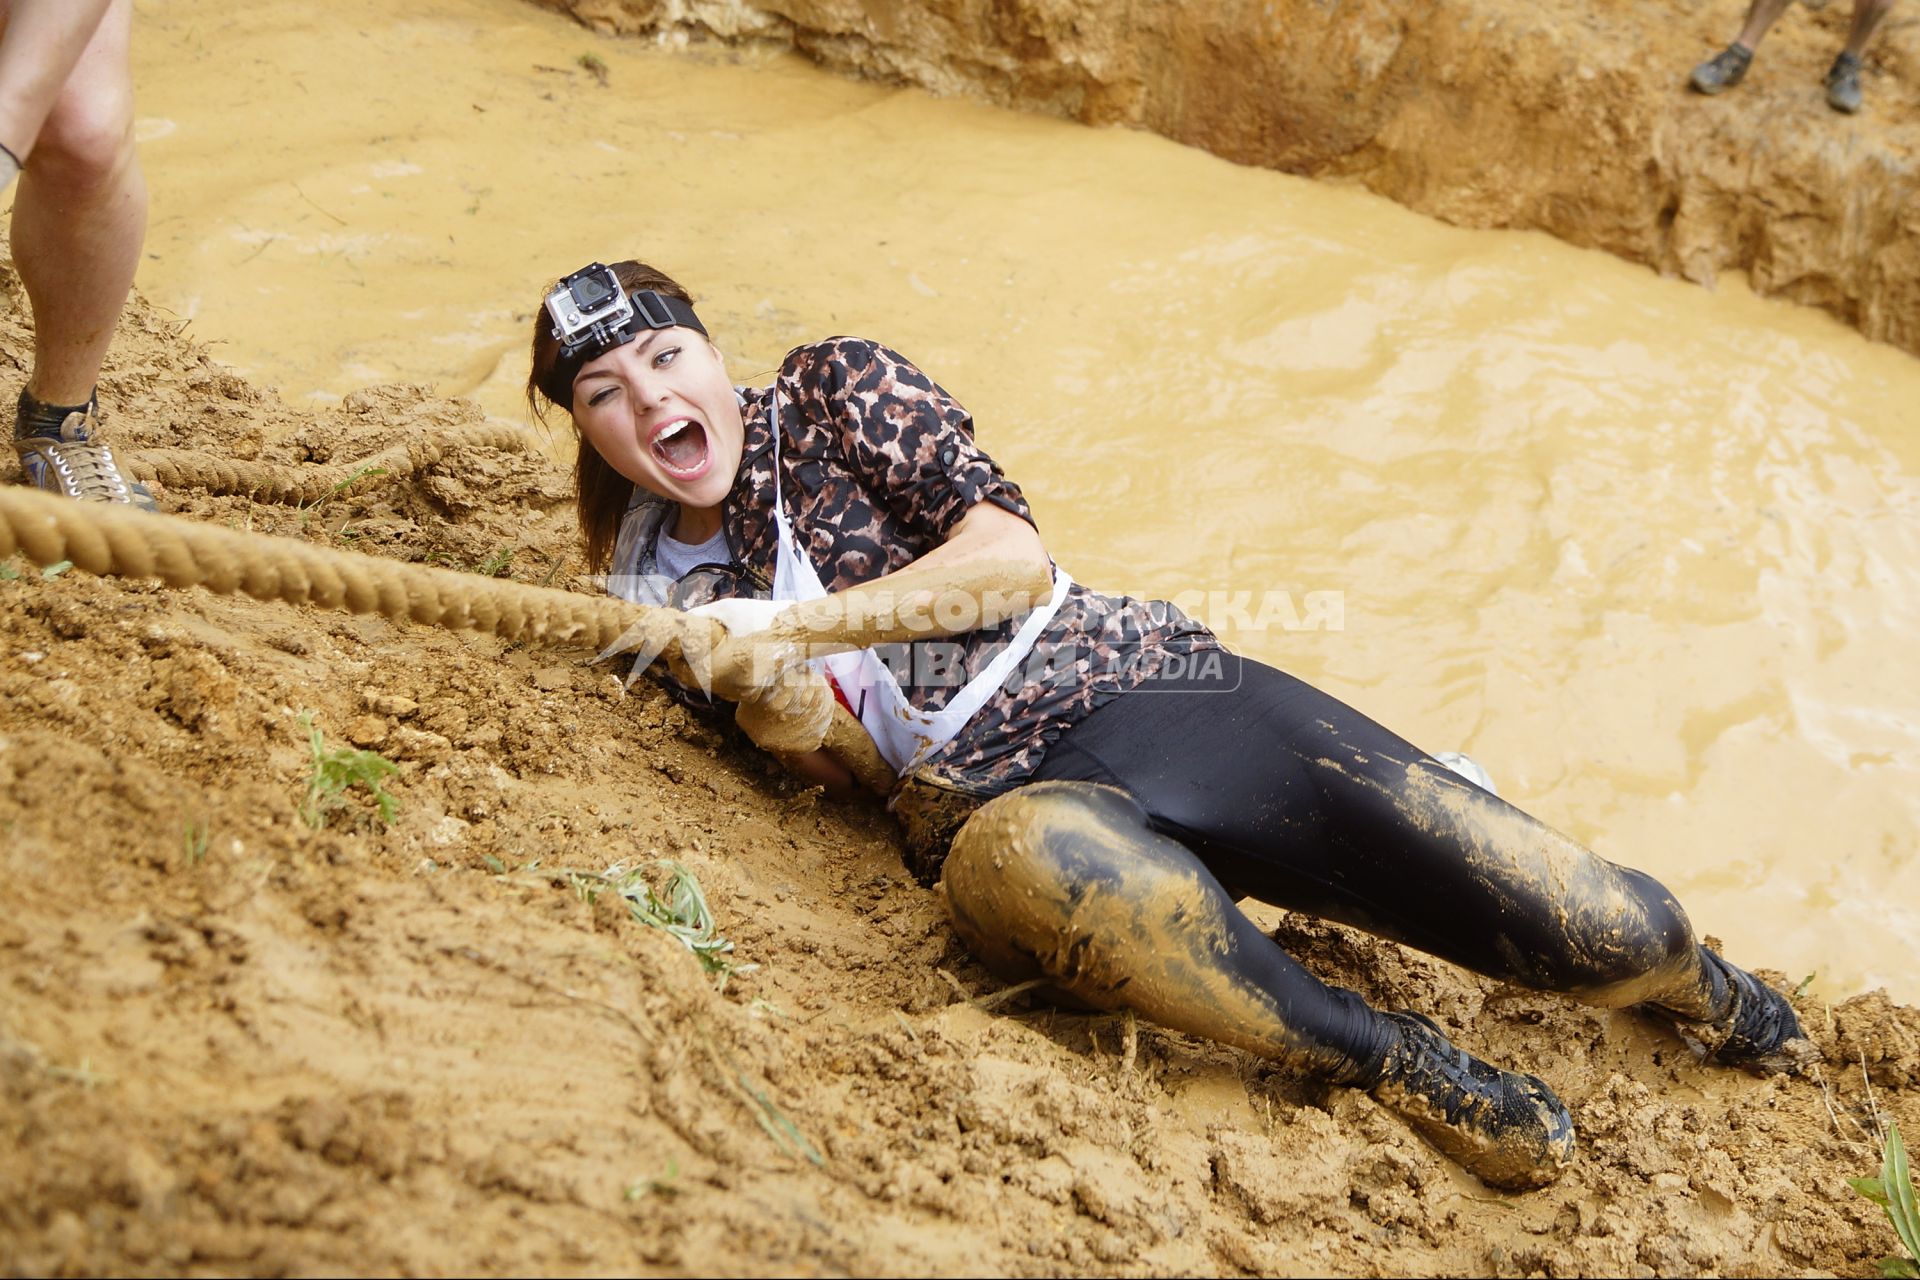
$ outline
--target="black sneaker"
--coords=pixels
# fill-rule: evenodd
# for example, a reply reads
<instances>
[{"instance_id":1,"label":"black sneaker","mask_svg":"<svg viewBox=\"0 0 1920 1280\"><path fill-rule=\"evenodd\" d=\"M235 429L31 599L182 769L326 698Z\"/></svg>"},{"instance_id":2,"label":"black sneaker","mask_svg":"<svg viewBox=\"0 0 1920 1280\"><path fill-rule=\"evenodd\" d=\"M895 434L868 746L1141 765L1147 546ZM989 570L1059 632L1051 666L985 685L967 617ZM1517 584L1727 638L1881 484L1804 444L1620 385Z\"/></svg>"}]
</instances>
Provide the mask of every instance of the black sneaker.
<instances>
[{"instance_id":1,"label":"black sneaker","mask_svg":"<svg viewBox=\"0 0 1920 1280\"><path fill-rule=\"evenodd\" d=\"M1863 105L1863 95L1860 79L1862 63L1858 55L1842 52L1836 58L1827 73L1824 82L1829 104L1833 109L1849 114L1857 113Z\"/></svg>"},{"instance_id":2,"label":"black sneaker","mask_svg":"<svg viewBox=\"0 0 1920 1280\"><path fill-rule=\"evenodd\" d=\"M1371 1096L1401 1117L1440 1150L1488 1185L1511 1191L1543 1187L1557 1179L1570 1162L1576 1141L1571 1115L1550 1088L1537 1077L1500 1070L1456 1048L1432 1021L1415 1012L1381 1014L1396 1024L1401 1039L1387 1053L1382 1080L1370 1089Z\"/></svg>"},{"instance_id":3,"label":"black sneaker","mask_svg":"<svg viewBox=\"0 0 1920 1280\"><path fill-rule=\"evenodd\" d=\"M1703 946L1699 951L1711 977L1717 974L1729 993L1730 1008L1725 1018L1711 1022L1689 1020L1662 1009L1682 1039L1702 1060L1719 1065L1738 1067L1759 1074L1799 1073L1823 1056L1807 1036L1785 996Z\"/></svg>"},{"instance_id":4,"label":"black sneaker","mask_svg":"<svg viewBox=\"0 0 1920 1280\"><path fill-rule=\"evenodd\" d=\"M146 486L125 479L108 447L92 439L97 425L97 403L90 399L86 406L47 406L22 390L16 416L15 443L27 485L78 500L130 504L152 512L157 506Z\"/></svg>"},{"instance_id":5,"label":"black sneaker","mask_svg":"<svg viewBox=\"0 0 1920 1280\"><path fill-rule=\"evenodd\" d=\"M1753 52L1736 42L1694 69L1691 76L1691 86L1701 94L1713 95L1735 86L1743 79L1753 59Z\"/></svg>"}]
</instances>

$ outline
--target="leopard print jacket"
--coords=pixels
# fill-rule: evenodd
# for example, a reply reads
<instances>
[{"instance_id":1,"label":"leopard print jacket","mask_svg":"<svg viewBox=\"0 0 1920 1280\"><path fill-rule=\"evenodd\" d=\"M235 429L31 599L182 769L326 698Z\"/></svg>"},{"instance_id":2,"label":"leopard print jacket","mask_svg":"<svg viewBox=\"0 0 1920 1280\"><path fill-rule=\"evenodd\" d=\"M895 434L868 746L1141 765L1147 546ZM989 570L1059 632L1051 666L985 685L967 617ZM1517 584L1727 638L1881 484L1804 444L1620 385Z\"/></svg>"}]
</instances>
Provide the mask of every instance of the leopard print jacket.
<instances>
[{"instance_id":1,"label":"leopard print jacket","mask_svg":"<svg viewBox=\"0 0 1920 1280\"><path fill-rule=\"evenodd\" d=\"M975 442L972 418L950 395L899 353L865 339L835 337L792 350L777 375L781 411L780 488L795 535L829 592L837 592L898 570L944 542L971 506L989 501L1033 523L1020 489ZM1169 657L1219 648L1214 635L1169 603L1105 595L1075 583L1027 657L957 735L900 784L889 802L908 834L910 867L927 883L935 879L952 835L974 807L1025 782L1060 734L1108 701L1157 674ZM731 584L702 592L702 598L765 592L774 574L778 534L772 515L774 468L768 389L744 390L745 445L742 462L722 512L727 544L740 573ZM1016 621L953 638L882 647L879 651L913 705L937 711L1009 642ZM645 563L664 514L643 497L627 521L648 543L627 553Z\"/></svg>"}]
</instances>

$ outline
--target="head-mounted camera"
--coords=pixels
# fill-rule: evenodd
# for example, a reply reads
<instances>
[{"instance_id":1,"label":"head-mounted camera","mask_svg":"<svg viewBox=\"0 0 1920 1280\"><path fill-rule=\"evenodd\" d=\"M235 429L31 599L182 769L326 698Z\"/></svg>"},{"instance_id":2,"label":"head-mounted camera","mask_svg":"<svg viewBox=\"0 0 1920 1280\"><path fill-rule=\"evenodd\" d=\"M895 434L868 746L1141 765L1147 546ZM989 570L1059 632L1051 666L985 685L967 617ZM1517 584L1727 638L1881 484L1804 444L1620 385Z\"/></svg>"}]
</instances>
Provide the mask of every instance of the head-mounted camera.
<instances>
[{"instance_id":1,"label":"head-mounted camera","mask_svg":"<svg viewBox=\"0 0 1920 1280\"><path fill-rule=\"evenodd\" d=\"M634 339L640 332L678 326L708 333L690 305L682 299L647 290L626 294L612 268L595 262L563 278L545 299L545 307L553 324L552 335L561 345L556 369L565 375L563 386L569 384L582 365Z\"/></svg>"}]
</instances>

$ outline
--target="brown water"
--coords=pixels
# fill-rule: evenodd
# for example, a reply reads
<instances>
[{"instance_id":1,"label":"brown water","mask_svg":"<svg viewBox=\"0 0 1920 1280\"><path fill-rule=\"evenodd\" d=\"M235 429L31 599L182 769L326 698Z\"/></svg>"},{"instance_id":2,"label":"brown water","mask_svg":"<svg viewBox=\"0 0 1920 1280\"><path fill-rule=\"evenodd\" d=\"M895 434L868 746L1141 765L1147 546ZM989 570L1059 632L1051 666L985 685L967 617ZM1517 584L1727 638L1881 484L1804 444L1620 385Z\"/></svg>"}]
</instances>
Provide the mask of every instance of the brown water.
<instances>
[{"instance_id":1,"label":"brown water","mask_svg":"<svg viewBox=\"0 0 1920 1280\"><path fill-rule=\"evenodd\" d=\"M826 77L795 59L607 40L518 0L223 4L208 0L138 0L136 68L154 217L139 285L237 369L294 400L328 401L374 381L424 382L518 422L527 328L545 283L590 259L638 254L686 281L741 381L761 381L793 343L844 331L880 338L916 359L975 411L984 443L1026 488L1054 555L1093 587L1181 598L1246 651L1324 686L1428 748L1471 751L1511 798L1612 858L1656 873L1739 961L1785 970L1835 997L1878 984L1920 1000L1920 443L1920 362L1728 281L1714 294L1532 234L1461 232L1362 193L1230 165L1143 134L1089 129Z\"/></svg>"}]
</instances>

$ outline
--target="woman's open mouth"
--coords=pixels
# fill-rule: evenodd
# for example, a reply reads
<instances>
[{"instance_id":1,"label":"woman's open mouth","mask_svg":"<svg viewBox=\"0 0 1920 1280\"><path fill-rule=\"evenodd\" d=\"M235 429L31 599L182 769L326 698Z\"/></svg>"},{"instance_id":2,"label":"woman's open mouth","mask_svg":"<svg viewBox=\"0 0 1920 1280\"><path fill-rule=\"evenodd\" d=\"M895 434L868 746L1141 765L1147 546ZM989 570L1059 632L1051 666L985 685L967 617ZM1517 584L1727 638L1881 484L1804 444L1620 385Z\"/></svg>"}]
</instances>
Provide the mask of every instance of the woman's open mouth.
<instances>
[{"instance_id":1,"label":"woman's open mouth","mask_svg":"<svg viewBox=\"0 0 1920 1280\"><path fill-rule=\"evenodd\" d=\"M678 480L694 480L705 474L712 463L707 433L703 426L693 418L680 418L666 424L655 432L650 443L651 453L669 476Z\"/></svg>"}]
</instances>

